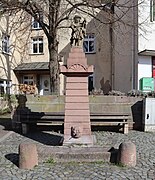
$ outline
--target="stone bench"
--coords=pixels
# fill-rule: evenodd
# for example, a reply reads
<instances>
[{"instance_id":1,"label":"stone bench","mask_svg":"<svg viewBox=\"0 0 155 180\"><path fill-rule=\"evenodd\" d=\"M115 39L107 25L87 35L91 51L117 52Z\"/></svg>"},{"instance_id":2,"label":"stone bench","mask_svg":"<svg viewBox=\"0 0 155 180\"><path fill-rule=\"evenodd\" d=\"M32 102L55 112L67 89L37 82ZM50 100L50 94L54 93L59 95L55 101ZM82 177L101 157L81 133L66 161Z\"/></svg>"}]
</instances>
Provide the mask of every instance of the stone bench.
<instances>
[{"instance_id":1,"label":"stone bench","mask_svg":"<svg viewBox=\"0 0 155 180\"><path fill-rule=\"evenodd\" d=\"M90 118L91 120L91 125L94 126L111 126L118 125L123 127L123 133L126 134L128 133L129 125L129 124L128 120L131 119L130 115L127 113L92 113Z\"/></svg>"},{"instance_id":2,"label":"stone bench","mask_svg":"<svg viewBox=\"0 0 155 180\"><path fill-rule=\"evenodd\" d=\"M51 125L62 125L64 122L64 113L62 112L33 112L26 114L22 114L20 117L20 122L22 125L22 130L23 134L27 133L28 129L28 125L32 124L36 124L38 125L42 124ZM123 128L123 133L126 134L128 133L129 125L129 124L128 120L131 119L130 115L127 113L91 113L90 116L91 125L94 126L112 126L116 125L124 127Z\"/></svg>"},{"instance_id":3,"label":"stone bench","mask_svg":"<svg viewBox=\"0 0 155 180\"><path fill-rule=\"evenodd\" d=\"M116 125L124 127L123 128L123 132L124 134L128 134L129 126L129 122L127 121L131 118L129 114L119 113L110 113L108 114L91 114L90 118L91 122L91 125L94 126L112 126Z\"/></svg>"}]
</instances>

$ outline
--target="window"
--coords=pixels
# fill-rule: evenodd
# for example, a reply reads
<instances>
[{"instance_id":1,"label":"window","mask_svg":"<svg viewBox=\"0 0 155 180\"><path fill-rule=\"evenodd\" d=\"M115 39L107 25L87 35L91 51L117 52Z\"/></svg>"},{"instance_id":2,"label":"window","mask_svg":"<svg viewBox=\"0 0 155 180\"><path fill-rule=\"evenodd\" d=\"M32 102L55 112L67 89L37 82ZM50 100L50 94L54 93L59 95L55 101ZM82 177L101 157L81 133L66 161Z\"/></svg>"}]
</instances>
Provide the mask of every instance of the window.
<instances>
[{"instance_id":1,"label":"window","mask_svg":"<svg viewBox=\"0 0 155 180\"><path fill-rule=\"evenodd\" d=\"M6 80L2 80L1 78L0 83L0 95L4 94L5 93L10 93L11 83L11 81Z\"/></svg>"},{"instance_id":2,"label":"window","mask_svg":"<svg viewBox=\"0 0 155 180\"><path fill-rule=\"evenodd\" d=\"M37 12L36 17L32 17L32 29L41 29L41 25L40 24L36 19L40 19L38 20L42 22L43 20L43 14L42 13L38 13Z\"/></svg>"},{"instance_id":3,"label":"window","mask_svg":"<svg viewBox=\"0 0 155 180\"><path fill-rule=\"evenodd\" d=\"M88 91L91 92L94 90L94 84L93 75L89 75L91 76L88 76Z\"/></svg>"},{"instance_id":4,"label":"window","mask_svg":"<svg viewBox=\"0 0 155 180\"><path fill-rule=\"evenodd\" d=\"M155 0L150 0L150 20L151 22L155 21Z\"/></svg>"},{"instance_id":5,"label":"window","mask_svg":"<svg viewBox=\"0 0 155 180\"><path fill-rule=\"evenodd\" d=\"M0 96L4 94L4 87L0 86Z\"/></svg>"},{"instance_id":6,"label":"window","mask_svg":"<svg viewBox=\"0 0 155 180\"><path fill-rule=\"evenodd\" d=\"M23 84L34 85L34 77L31 75L27 75L23 76Z\"/></svg>"},{"instance_id":7,"label":"window","mask_svg":"<svg viewBox=\"0 0 155 180\"><path fill-rule=\"evenodd\" d=\"M95 53L95 38L94 34L87 34L85 38L84 39L83 46L85 54L86 53Z\"/></svg>"},{"instance_id":8,"label":"window","mask_svg":"<svg viewBox=\"0 0 155 180\"><path fill-rule=\"evenodd\" d=\"M3 33L2 42L2 52L5 53L9 53L9 36L4 34Z\"/></svg>"},{"instance_id":9,"label":"window","mask_svg":"<svg viewBox=\"0 0 155 180\"><path fill-rule=\"evenodd\" d=\"M35 54L39 54L43 53L43 37L34 37L36 38L32 38L32 53Z\"/></svg>"}]
</instances>

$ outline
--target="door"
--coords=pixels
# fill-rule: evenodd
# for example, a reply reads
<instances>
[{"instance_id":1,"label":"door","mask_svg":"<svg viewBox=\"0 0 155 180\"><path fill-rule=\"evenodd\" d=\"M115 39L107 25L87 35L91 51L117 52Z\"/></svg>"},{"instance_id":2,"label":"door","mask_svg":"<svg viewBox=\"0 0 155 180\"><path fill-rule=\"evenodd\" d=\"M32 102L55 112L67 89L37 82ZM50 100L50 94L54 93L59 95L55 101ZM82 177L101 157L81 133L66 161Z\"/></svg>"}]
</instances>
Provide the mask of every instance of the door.
<instances>
[{"instance_id":1,"label":"door","mask_svg":"<svg viewBox=\"0 0 155 180\"><path fill-rule=\"evenodd\" d=\"M152 60L152 76L154 79L154 92L155 90L155 57L153 55Z\"/></svg>"},{"instance_id":2,"label":"door","mask_svg":"<svg viewBox=\"0 0 155 180\"><path fill-rule=\"evenodd\" d=\"M143 121L144 131L155 131L155 99L153 98L145 98L143 102L144 103L143 106Z\"/></svg>"},{"instance_id":3,"label":"door","mask_svg":"<svg viewBox=\"0 0 155 180\"><path fill-rule=\"evenodd\" d=\"M40 95L49 95L50 93L50 76L48 75L43 75L39 78L41 78L41 88Z\"/></svg>"},{"instance_id":4,"label":"door","mask_svg":"<svg viewBox=\"0 0 155 180\"><path fill-rule=\"evenodd\" d=\"M153 55L152 60L152 77L155 78L155 57Z\"/></svg>"},{"instance_id":5,"label":"door","mask_svg":"<svg viewBox=\"0 0 155 180\"><path fill-rule=\"evenodd\" d=\"M92 92L93 88L94 90L93 83L94 85L93 79L93 75L90 75L88 78L88 91L91 92Z\"/></svg>"}]
</instances>

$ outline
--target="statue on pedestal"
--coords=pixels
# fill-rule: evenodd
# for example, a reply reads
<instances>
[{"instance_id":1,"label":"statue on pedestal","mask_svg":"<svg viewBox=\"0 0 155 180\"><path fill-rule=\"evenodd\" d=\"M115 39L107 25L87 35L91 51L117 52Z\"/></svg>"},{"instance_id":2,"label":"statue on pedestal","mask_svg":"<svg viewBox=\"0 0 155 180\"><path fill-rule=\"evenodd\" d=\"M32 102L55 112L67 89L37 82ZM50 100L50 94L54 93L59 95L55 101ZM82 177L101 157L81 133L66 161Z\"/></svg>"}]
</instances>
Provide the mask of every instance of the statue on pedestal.
<instances>
[{"instance_id":1,"label":"statue on pedestal","mask_svg":"<svg viewBox=\"0 0 155 180\"><path fill-rule=\"evenodd\" d=\"M70 42L71 46L78 46L82 47L83 43L83 40L86 34L86 22L85 18L82 22L81 18L82 19L80 16L76 15L75 15L73 19L73 21L71 25L71 28L72 30Z\"/></svg>"}]
</instances>

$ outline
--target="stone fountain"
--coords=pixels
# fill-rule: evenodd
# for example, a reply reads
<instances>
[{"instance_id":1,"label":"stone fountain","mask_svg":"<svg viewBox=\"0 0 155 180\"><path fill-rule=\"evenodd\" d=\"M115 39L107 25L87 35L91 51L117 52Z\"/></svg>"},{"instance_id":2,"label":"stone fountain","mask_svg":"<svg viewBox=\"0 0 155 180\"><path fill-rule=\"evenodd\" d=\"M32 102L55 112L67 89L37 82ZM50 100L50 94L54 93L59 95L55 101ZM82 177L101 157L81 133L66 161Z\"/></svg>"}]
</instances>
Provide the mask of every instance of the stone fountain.
<instances>
[{"instance_id":1,"label":"stone fountain","mask_svg":"<svg viewBox=\"0 0 155 180\"><path fill-rule=\"evenodd\" d=\"M67 65L61 66L60 68L60 72L66 76L65 109L64 132L64 140L63 144L80 144L93 145L93 138L91 134L90 113L89 107L88 86L88 76L93 73L93 66L88 66L87 63L87 58L85 57L85 53L83 52L82 43L83 38L85 33L85 19L82 23L81 21L81 17L75 15L73 24L71 25L72 29L71 44L71 51L67 60Z\"/></svg>"}]
</instances>

